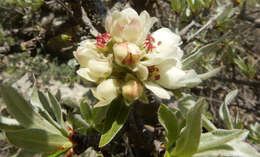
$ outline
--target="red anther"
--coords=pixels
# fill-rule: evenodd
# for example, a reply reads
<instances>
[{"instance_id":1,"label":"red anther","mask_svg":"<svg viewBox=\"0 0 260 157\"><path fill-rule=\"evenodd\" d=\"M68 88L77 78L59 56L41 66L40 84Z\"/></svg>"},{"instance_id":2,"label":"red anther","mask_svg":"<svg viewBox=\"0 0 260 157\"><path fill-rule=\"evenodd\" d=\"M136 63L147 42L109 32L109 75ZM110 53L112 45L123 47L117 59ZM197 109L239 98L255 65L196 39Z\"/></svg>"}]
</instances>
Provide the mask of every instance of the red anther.
<instances>
[{"instance_id":1,"label":"red anther","mask_svg":"<svg viewBox=\"0 0 260 157\"><path fill-rule=\"evenodd\" d=\"M149 73L155 72L154 71L154 66L148 66L148 69Z\"/></svg>"},{"instance_id":2,"label":"red anther","mask_svg":"<svg viewBox=\"0 0 260 157\"><path fill-rule=\"evenodd\" d=\"M106 47L105 46L110 40L112 38L108 32L106 33L101 34L96 37L97 42L96 45L102 48Z\"/></svg>"},{"instance_id":3,"label":"red anther","mask_svg":"<svg viewBox=\"0 0 260 157\"><path fill-rule=\"evenodd\" d=\"M156 75L154 78L155 80L159 80L160 79L160 75Z\"/></svg>"},{"instance_id":4,"label":"red anther","mask_svg":"<svg viewBox=\"0 0 260 157\"><path fill-rule=\"evenodd\" d=\"M156 44L159 46L163 43L160 41Z\"/></svg>"},{"instance_id":5,"label":"red anther","mask_svg":"<svg viewBox=\"0 0 260 157\"><path fill-rule=\"evenodd\" d=\"M147 37L145 42L144 43L144 48L147 48L149 50L147 51L152 51L153 48L155 48L155 46L153 46L153 44L155 41L155 39L149 34Z\"/></svg>"},{"instance_id":6,"label":"red anther","mask_svg":"<svg viewBox=\"0 0 260 157\"><path fill-rule=\"evenodd\" d=\"M66 156L64 157L72 157L72 156L74 153L73 148L69 149L66 153Z\"/></svg>"}]
</instances>

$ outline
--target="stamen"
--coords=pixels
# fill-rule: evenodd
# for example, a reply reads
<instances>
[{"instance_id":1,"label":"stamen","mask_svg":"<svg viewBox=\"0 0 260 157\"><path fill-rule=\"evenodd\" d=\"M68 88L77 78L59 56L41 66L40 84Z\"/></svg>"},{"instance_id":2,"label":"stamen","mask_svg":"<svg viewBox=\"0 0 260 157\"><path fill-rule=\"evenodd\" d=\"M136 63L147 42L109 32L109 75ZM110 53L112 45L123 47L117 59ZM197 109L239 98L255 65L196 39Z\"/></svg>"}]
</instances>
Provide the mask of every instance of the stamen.
<instances>
[{"instance_id":1,"label":"stamen","mask_svg":"<svg viewBox=\"0 0 260 157\"><path fill-rule=\"evenodd\" d=\"M144 48L147 48L149 50L147 51L152 51L153 48L155 48L155 46L153 46L153 44L155 41L155 39L149 34L147 37L145 42L144 43Z\"/></svg>"},{"instance_id":2,"label":"stamen","mask_svg":"<svg viewBox=\"0 0 260 157\"><path fill-rule=\"evenodd\" d=\"M97 42L96 45L102 48L106 47L105 46L110 40L112 38L108 32L106 33L101 34L96 37Z\"/></svg>"}]
</instances>

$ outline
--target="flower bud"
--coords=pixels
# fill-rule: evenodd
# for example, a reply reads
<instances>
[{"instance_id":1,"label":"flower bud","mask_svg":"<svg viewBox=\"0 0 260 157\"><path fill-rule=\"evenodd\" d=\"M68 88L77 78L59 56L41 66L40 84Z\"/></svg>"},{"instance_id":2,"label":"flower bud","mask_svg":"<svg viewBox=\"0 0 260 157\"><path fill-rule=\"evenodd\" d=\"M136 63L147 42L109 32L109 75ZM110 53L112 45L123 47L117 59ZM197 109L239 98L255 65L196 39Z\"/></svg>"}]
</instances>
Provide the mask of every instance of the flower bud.
<instances>
[{"instance_id":1,"label":"flower bud","mask_svg":"<svg viewBox=\"0 0 260 157\"><path fill-rule=\"evenodd\" d=\"M94 106L103 106L108 104L112 102L112 100L116 98L119 94L119 84L117 80L115 79L107 79L100 83L95 90L92 90L94 95L99 101L100 102L96 105Z\"/></svg>"},{"instance_id":2,"label":"flower bud","mask_svg":"<svg viewBox=\"0 0 260 157\"><path fill-rule=\"evenodd\" d=\"M81 68L77 71L78 75L79 75L85 79L92 82L99 82L109 77L112 72L112 65L111 61L107 58L108 59L103 58L105 59L92 59L88 61L88 64L86 68Z\"/></svg>"},{"instance_id":3,"label":"flower bud","mask_svg":"<svg viewBox=\"0 0 260 157\"><path fill-rule=\"evenodd\" d=\"M88 66L88 62L92 59L100 58L100 54L99 54L95 44L95 40L90 40L89 39L82 41L79 45L79 46L76 51L73 52L74 55L77 60L81 66L82 67L86 67Z\"/></svg>"},{"instance_id":4,"label":"flower bud","mask_svg":"<svg viewBox=\"0 0 260 157\"><path fill-rule=\"evenodd\" d=\"M123 85L122 90L122 94L125 99L129 101L133 101L138 99L141 95L142 97L143 91L143 87L138 81L134 80L131 80L129 81L125 84Z\"/></svg>"},{"instance_id":5,"label":"flower bud","mask_svg":"<svg viewBox=\"0 0 260 157\"><path fill-rule=\"evenodd\" d=\"M132 43L131 43L125 42L127 43L115 44L113 48L114 53L114 57L117 64L122 65L131 65L135 64L139 61L143 54L143 53L139 48L139 47Z\"/></svg>"}]
</instances>

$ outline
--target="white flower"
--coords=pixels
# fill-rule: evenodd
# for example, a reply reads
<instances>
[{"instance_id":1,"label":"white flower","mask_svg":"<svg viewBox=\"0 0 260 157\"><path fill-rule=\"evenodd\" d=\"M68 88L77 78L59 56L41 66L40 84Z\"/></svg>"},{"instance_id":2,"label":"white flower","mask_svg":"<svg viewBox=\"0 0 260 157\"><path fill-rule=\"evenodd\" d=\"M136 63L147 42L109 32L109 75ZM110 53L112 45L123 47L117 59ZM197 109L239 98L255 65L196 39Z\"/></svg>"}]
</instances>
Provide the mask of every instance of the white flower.
<instances>
[{"instance_id":1,"label":"white flower","mask_svg":"<svg viewBox=\"0 0 260 157\"><path fill-rule=\"evenodd\" d=\"M181 42L182 44L180 36L174 33L170 30L167 28L162 28L158 30L151 34L152 39L154 40L152 43L154 48L151 49L151 52L146 55L146 60L142 62L144 63L142 64L148 65L152 65L159 64L164 61L168 59L174 59L181 60L182 56L183 56L183 52L180 48Z\"/></svg>"},{"instance_id":2,"label":"white flower","mask_svg":"<svg viewBox=\"0 0 260 157\"><path fill-rule=\"evenodd\" d=\"M140 17L137 12L131 8L128 8L121 11L122 12L116 11L114 11L111 15L107 16L105 23L105 25L106 31L110 33L113 39L117 42L122 42L126 41L130 42L135 43L139 45L143 43L150 30L152 26L157 20L155 17L150 17L150 15L145 11L141 12Z\"/></svg>"},{"instance_id":3,"label":"white flower","mask_svg":"<svg viewBox=\"0 0 260 157\"><path fill-rule=\"evenodd\" d=\"M75 57L78 61L82 68L83 67L87 67L88 65L89 60L99 58L102 56L100 55L102 54L98 53L98 50L96 46L96 40L90 40L89 39L82 41L79 45L79 46L76 51L73 52L73 53Z\"/></svg>"},{"instance_id":4,"label":"white flower","mask_svg":"<svg viewBox=\"0 0 260 157\"><path fill-rule=\"evenodd\" d=\"M105 79L111 75L112 71L112 63L110 59L109 58L105 58L103 59L93 59L89 60L87 66L84 68L80 68L77 72L78 75L87 80L93 82L99 82Z\"/></svg>"},{"instance_id":5,"label":"white flower","mask_svg":"<svg viewBox=\"0 0 260 157\"><path fill-rule=\"evenodd\" d=\"M95 107L99 107L104 106L111 103L119 94L119 84L117 80L115 79L107 79L99 84L96 89L92 89L93 94L99 101L95 106Z\"/></svg>"},{"instance_id":6,"label":"white flower","mask_svg":"<svg viewBox=\"0 0 260 157\"><path fill-rule=\"evenodd\" d=\"M151 34L150 41L144 44L151 44L147 46L148 52L144 57L140 63L135 70L136 74L138 78L144 81L145 86L149 89L155 94L160 97L166 99L170 98L169 93L163 88L170 89L176 89L184 87L191 87L200 83L201 81L200 79L194 70L190 70L186 71L182 70L182 66L181 61L183 55L183 51L179 47L181 44L181 40L180 36L174 33L167 28L162 28Z\"/></svg>"},{"instance_id":7,"label":"white flower","mask_svg":"<svg viewBox=\"0 0 260 157\"><path fill-rule=\"evenodd\" d=\"M132 43L126 42L124 43L116 44L113 46L114 58L117 64L122 65L132 65L137 63L143 55L144 53L144 51L141 51L138 46Z\"/></svg>"}]
</instances>

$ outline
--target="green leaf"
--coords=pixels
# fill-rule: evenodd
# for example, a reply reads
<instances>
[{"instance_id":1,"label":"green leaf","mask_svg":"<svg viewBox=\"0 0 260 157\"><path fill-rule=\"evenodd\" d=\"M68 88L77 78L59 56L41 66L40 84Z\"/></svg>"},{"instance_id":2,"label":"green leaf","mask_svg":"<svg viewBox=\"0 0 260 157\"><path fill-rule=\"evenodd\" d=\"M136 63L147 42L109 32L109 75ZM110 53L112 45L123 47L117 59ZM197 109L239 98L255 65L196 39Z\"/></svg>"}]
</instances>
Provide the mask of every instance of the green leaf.
<instances>
[{"instance_id":1,"label":"green leaf","mask_svg":"<svg viewBox=\"0 0 260 157\"><path fill-rule=\"evenodd\" d=\"M80 104L80 108L81 114L84 119L89 125L93 125L93 111L92 107L88 102L84 101L83 100Z\"/></svg>"},{"instance_id":2,"label":"green leaf","mask_svg":"<svg viewBox=\"0 0 260 157\"><path fill-rule=\"evenodd\" d=\"M164 153L164 157L171 157L169 152L166 150L165 155Z\"/></svg>"},{"instance_id":3,"label":"green leaf","mask_svg":"<svg viewBox=\"0 0 260 157\"><path fill-rule=\"evenodd\" d=\"M34 107L38 108L43 109L42 103L41 102L39 98L38 91L37 87L35 86L34 85L33 90L30 98L30 102Z\"/></svg>"},{"instance_id":4,"label":"green leaf","mask_svg":"<svg viewBox=\"0 0 260 157\"><path fill-rule=\"evenodd\" d=\"M20 122L18 122L14 119L4 117L0 116L0 129L7 130L5 131L14 130L23 129L23 127L18 123Z\"/></svg>"},{"instance_id":5,"label":"green leaf","mask_svg":"<svg viewBox=\"0 0 260 157\"><path fill-rule=\"evenodd\" d=\"M61 107L59 103L55 97L48 91L48 96L50 100L55 116L57 121L60 125L64 126L64 121L62 115Z\"/></svg>"},{"instance_id":6,"label":"green leaf","mask_svg":"<svg viewBox=\"0 0 260 157\"><path fill-rule=\"evenodd\" d=\"M202 115L202 119L203 127L207 129L208 131L212 131L218 129L216 127L206 116Z\"/></svg>"},{"instance_id":7,"label":"green leaf","mask_svg":"<svg viewBox=\"0 0 260 157\"><path fill-rule=\"evenodd\" d=\"M202 47L194 53L189 56L182 61L183 67L183 69L187 69L191 67L196 63L199 62L202 57L205 56L210 53L216 52L217 48L218 50L217 44L224 40L226 38L224 37L223 37L218 40L212 43L206 45Z\"/></svg>"},{"instance_id":8,"label":"green leaf","mask_svg":"<svg viewBox=\"0 0 260 157\"><path fill-rule=\"evenodd\" d=\"M234 138L230 141L224 144L213 147L215 148L205 150L205 151L197 153L192 157L208 157L213 156L220 157L221 156L226 157L224 156L233 157L260 157L260 154L251 146L247 143L241 140L245 139L246 132L244 131L245 132L240 135L236 137L238 138ZM209 144L207 145L213 144L213 146L215 142L211 143L211 141L218 140L224 137L218 137L215 139L213 138L205 139L205 142L209 142ZM225 140L224 139L221 143L225 142ZM233 132L231 131L230 131L228 132ZM224 136L226 136L225 134Z\"/></svg>"},{"instance_id":9,"label":"green leaf","mask_svg":"<svg viewBox=\"0 0 260 157\"><path fill-rule=\"evenodd\" d=\"M71 141L70 143L69 139L59 135L51 133L47 131L39 129L24 129L22 130L6 132L6 137L8 138L9 142L15 145L16 146L32 152L52 152L56 151L60 148L63 147L67 148L72 146Z\"/></svg>"},{"instance_id":10,"label":"green leaf","mask_svg":"<svg viewBox=\"0 0 260 157\"><path fill-rule=\"evenodd\" d=\"M158 111L158 117L159 121L164 128L165 128L167 136L167 150L171 148L176 141L180 130L178 126L178 122L177 118L175 114L170 108L163 104L161 104Z\"/></svg>"},{"instance_id":11,"label":"green leaf","mask_svg":"<svg viewBox=\"0 0 260 157\"><path fill-rule=\"evenodd\" d=\"M123 126L125 122L128 117L129 112L131 107L127 106L124 102L122 98L118 98L111 103L109 109L107 113L107 117L106 117L102 135L99 143L99 147L102 147L109 143L115 136Z\"/></svg>"},{"instance_id":12,"label":"green leaf","mask_svg":"<svg viewBox=\"0 0 260 157\"><path fill-rule=\"evenodd\" d=\"M233 129L233 125L230 114L228 107L228 106L231 102L237 95L238 94L238 90L234 90L232 91L226 95L225 99L224 104L221 104L219 111L220 118L224 121L225 124L228 129Z\"/></svg>"},{"instance_id":13,"label":"green leaf","mask_svg":"<svg viewBox=\"0 0 260 157\"><path fill-rule=\"evenodd\" d=\"M224 130L218 129L220 130L215 130L211 132L207 133L201 135L200 143L199 145L198 152L200 152L208 150L214 148L216 148L222 145L227 143L228 142L236 139L237 140L246 139L244 138L248 135L248 131L242 130Z\"/></svg>"},{"instance_id":14,"label":"green leaf","mask_svg":"<svg viewBox=\"0 0 260 157\"><path fill-rule=\"evenodd\" d=\"M177 141L177 142L176 146L172 152L173 156L184 157L191 157L195 152L196 154L199 145L201 132L202 130L202 117L203 107L205 103L205 99L201 98L197 101L197 102L195 106L187 113L186 122L186 126Z\"/></svg>"},{"instance_id":15,"label":"green leaf","mask_svg":"<svg viewBox=\"0 0 260 157\"><path fill-rule=\"evenodd\" d=\"M48 113L52 118L52 119L56 119L55 118L54 112L50 106L49 102L46 96L40 91L38 91L38 93L39 99L43 107Z\"/></svg>"},{"instance_id":16,"label":"green leaf","mask_svg":"<svg viewBox=\"0 0 260 157\"><path fill-rule=\"evenodd\" d=\"M250 132L250 136L253 140L254 141L258 143L260 143L260 125L257 121L255 124L250 124L249 127Z\"/></svg>"},{"instance_id":17,"label":"green leaf","mask_svg":"<svg viewBox=\"0 0 260 157\"><path fill-rule=\"evenodd\" d=\"M171 3L172 7L177 14L180 14L183 10L184 12L184 10L186 7L186 1L184 0L171 0Z\"/></svg>"},{"instance_id":18,"label":"green leaf","mask_svg":"<svg viewBox=\"0 0 260 157\"><path fill-rule=\"evenodd\" d=\"M1 87L0 85L1 93L6 104L7 108L10 113L23 127L28 128L38 128L46 130L53 133L60 134L60 132L52 125L37 113L34 111L32 106L23 99L23 98L14 88L1 85Z\"/></svg>"},{"instance_id":19,"label":"green leaf","mask_svg":"<svg viewBox=\"0 0 260 157\"><path fill-rule=\"evenodd\" d=\"M202 80L206 80L217 75L220 71L222 68L223 67L220 67L216 68L210 71L203 74L199 74L198 77Z\"/></svg>"}]
</instances>

